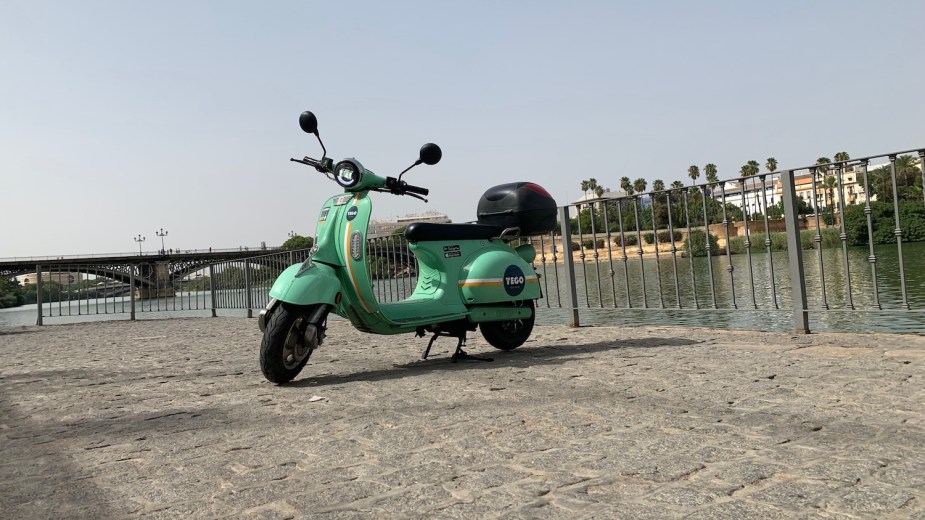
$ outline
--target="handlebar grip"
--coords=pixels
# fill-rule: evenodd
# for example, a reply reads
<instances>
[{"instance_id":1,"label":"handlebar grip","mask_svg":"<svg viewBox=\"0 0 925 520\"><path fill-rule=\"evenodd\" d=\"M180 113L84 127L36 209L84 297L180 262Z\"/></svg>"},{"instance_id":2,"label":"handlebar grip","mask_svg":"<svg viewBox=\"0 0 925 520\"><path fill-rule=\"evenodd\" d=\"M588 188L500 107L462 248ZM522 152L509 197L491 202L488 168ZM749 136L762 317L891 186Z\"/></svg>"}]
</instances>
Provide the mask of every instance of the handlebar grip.
<instances>
[{"instance_id":1,"label":"handlebar grip","mask_svg":"<svg viewBox=\"0 0 925 520\"><path fill-rule=\"evenodd\" d=\"M421 195L425 196L429 195L429 189L424 188L415 186L409 184L403 187L404 191Z\"/></svg>"}]
</instances>

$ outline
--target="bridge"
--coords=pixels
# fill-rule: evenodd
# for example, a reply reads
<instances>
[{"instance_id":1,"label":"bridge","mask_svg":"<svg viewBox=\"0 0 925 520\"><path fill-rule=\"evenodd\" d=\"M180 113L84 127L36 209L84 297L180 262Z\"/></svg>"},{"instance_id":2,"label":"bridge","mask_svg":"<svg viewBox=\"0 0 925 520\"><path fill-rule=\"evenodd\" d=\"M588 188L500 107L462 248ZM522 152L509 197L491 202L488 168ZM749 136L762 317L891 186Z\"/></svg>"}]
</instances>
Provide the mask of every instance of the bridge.
<instances>
[{"instance_id":1,"label":"bridge","mask_svg":"<svg viewBox=\"0 0 925 520\"><path fill-rule=\"evenodd\" d=\"M33 273L58 274L66 277L74 272L112 279L133 287L140 298L173 296L175 283L215 263L254 257L258 255L279 252L277 248L248 248L163 251L155 252L82 255L21 257L13 258L0 258L0 278L6 279Z\"/></svg>"}]
</instances>

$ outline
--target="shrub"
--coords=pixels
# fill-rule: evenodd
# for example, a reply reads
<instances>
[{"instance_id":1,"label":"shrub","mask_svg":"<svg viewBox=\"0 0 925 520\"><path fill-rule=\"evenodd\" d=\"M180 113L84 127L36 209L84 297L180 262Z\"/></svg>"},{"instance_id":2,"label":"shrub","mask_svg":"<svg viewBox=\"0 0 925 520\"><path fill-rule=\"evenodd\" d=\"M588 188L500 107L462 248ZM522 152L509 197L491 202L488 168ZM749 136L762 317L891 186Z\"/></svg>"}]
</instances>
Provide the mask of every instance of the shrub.
<instances>
[{"instance_id":1,"label":"shrub","mask_svg":"<svg viewBox=\"0 0 925 520\"><path fill-rule=\"evenodd\" d=\"M658 233L658 239L659 243L663 243L674 242L681 240L682 235L680 231L675 230L671 233L668 231L663 231Z\"/></svg>"},{"instance_id":2,"label":"shrub","mask_svg":"<svg viewBox=\"0 0 925 520\"><path fill-rule=\"evenodd\" d=\"M595 241L591 239L587 239L582 242L585 249L595 249L595 243L598 249L605 247L605 239L599 239Z\"/></svg>"},{"instance_id":3,"label":"shrub","mask_svg":"<svg viewBox=\"0 0 925 520\"><path fill-rule=\"evenodd\" d=\"M925 208L920 202L901 201L899 205L900 224L902 229L904 242L925 241ZM871 216L874 244L887 244L896 242L895 231L895 212L892 204L881 202L871 202ZM863 205L851 205L846 208L845 217L845 223L848 245L866 245L868 241L867 221Z\"/></svg>"},{"instance_id":4,"label":"shrub","mask_svg":"<svg viewBox=\"0 0 925 520\"><path fill-rule=\"evenodd\" d=\"M579 243L575 242L571 242L571 251L577 251L581 250L581 247Z\"/></svg>"},{"instance_id":5,"label":"shrub","mask_svg":"<svg viewBox=\"0 0 925 520\"><path fill-rule=\"evenodd\" d=\"M614 244L618 246L633 246L637 244L637 239L636 235L632 234L625 234L621 245L621 240L619 236L615 237Z\"/></svg>"},{"instance_id":6,"label":"shrub","mask_svg":"<svg viewBox=\"0 0 925 520\"><path fill-rule=\"evenodd\" d=\"M649 245L654 244L655 236L653 233L649 232L650 233L644 233L642 236L645 243Z\"/></svg>"},{"instance_id":7,"label":"shrub","mask_svg":"<svg viewBox=\"0 0 925 520\"><path fill-rule=\"evenodd\" d=\"M702 231L698 230L692 230L684 245L684 249L686 253L692 256L706 256L708 248L712 255L718 251L718 244L716 236L712 234L708 235ZM709 245L707 241L709 236Z\"/></svg>"}]
</instances>

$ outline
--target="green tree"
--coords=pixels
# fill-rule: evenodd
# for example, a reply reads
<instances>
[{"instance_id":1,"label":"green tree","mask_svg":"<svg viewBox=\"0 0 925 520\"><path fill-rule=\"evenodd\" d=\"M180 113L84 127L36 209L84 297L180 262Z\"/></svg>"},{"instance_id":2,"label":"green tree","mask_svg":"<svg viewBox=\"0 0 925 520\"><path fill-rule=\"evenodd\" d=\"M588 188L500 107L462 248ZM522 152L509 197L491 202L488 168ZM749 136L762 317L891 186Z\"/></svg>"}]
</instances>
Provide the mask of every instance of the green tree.
<instances>
[{"instance_id":1,"label":"green tree","mask_svg":"<svg viewBox=\"0 0 925 520\"><path fill-rule=\"evenodd\" d=\"M709 184L710 189L712 189L719 183L718 176L718 171L716 165L712 163L708 163L704 168L705 176Z\"/></svg>"},{"instance_id":2,"label":"green tree","mask_svg":"<svg viewBox=\"0 0 925 520\"><path fill-rule=\"evenodd\" d=\"M23 305L25 302L22 289L18 281L14 279L0 279L0 308L8 308Z\"/></svg>"},{"instance_id":3,"label":"green tree","mask_svg":"<svg viewBox=\"0 0 925 520\"><path fill-rule=\"evenodd\" d=\"M392 237L393 236L403 236L407 226L400 226L396 228L391 232Z\"/></svg>"},{"instance_id":4,"label":"green tree","mask_svg":"<svg viewBox=\"0 0 925 520\"><path fill-rule=\"evenodd\" d=\"M664 181L660 179L657 179L653 181L652 187L653 191L660 192L664 190L665 186Z\"/></svg>"},{"instance_id":5,"label":"green tree","mask_svg":"<svg viewBox=\"0 0 925 520\"><path fill-rule=\"evenodd\" d=\"M692 185L696 185L696 181L700 175L699 167L695 165L691 165L688 169L688 175L692 181Z\"/></svg>"},{"instance_id":6,"label":"green tree","mask_svg":"<svg viewBox=\"0 0 925 520\"><path fill-rule=\"evenodd\" d=\"M773 173L777 170L778 164L777 160L773 157L769 157L766 161L765 167L769 173Z\"/></svg>"},{"instance_id":7,"label":"green tree","mask_svg":"<svg viewBox=\"0 0 925 520\"><path fill-rule=\"evenodd\" d=\"M604 187L599 185L594 188L594 192L597 198L599 198L603 197L603 196L606 191Z\"/></svg>"},{"instance_id":8,"label":"green tree","mask_svg":"<svg viewBox=\"0 0 925 520\"><path fill-rule=\"evenodd\" d=\"M310 237L306 237L296 234L284 242L280 247L281 249L286 250L308 249L312 248L314 240Z\"/></svg>"},{"instance_id":9,"label":"green tree","mask_svg":"<svg viewBox=\"0 0 925 520\"><path fill-rule=\"evenodd\" d=\"M590 182L587 180L582 180L580 184L581 191L583 192L584 196L584 198L587 198L588 191L590 188Z\"/></svg>"},{"instance_id":10,"label":"green tree","mask_svg":"<svg viewBox=\"0 0 925 520\"><path fill-rule=\"evenodd\" d=\"M628 196L633 194L633 185L629 177L625 176L620 178L620 187L626 194Z\"/></svg>"},{"instance_id":11,"label":"green tree","mask_svg":"<svg viewBox=\"0 0 925 520\"><path fill-rule=\"evenodd\" d=\"M679 180L676 180L671 183L670 187L674 190L679 190L684 188L684 186L683 182Z\"/></svg>"},{"instance_id":12,"label":"green tree","mask_svg":"<svg viewBox=\"0 0 925 520\"><path fill-rule=\"evenodd\" d=\"M911 155L903 155L895 158L895 162L897 199L901 201L906 200L922 200L923 191L920 167L916 163L916 158ZM877 200L883 202L892 202L893 194L893 184L890 164L870 171L873 186L872 187Z\"/></svg>"},{"instance_id":13,"label":"green tree","mask_svg":"<svg viewBox=\"0 0 925 520\"><path fill-rule=\"evenodd\" d=\"M647 185L647 181L643 178L637 178L633 183L633 188L634 192L638 194L646 191Z\"/></svg>"}]
</instances>

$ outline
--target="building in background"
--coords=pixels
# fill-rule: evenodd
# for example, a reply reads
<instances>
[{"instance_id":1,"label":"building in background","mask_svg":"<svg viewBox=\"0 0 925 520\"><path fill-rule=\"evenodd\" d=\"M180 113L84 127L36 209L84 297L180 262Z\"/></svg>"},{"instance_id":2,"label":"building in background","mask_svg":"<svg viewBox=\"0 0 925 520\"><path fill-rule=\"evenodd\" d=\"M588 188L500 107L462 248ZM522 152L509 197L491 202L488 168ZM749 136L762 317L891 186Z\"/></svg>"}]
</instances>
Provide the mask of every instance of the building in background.
<instances>
[{"instance_id":1,"label":"building in background","mask_svg":"<svg viewBox=\"0 0 925 520\"><path fill-rule=\"evenodd\" d=\"M392 235L397 230L415 222L442 223L451 223L451 220L444 214L434 211L430 211L423 214L416 214L397 217L395 220L385 221L374 220L370 221L368 229L368 238L374 238Z\"/></svg>"}]
</instances>

